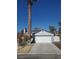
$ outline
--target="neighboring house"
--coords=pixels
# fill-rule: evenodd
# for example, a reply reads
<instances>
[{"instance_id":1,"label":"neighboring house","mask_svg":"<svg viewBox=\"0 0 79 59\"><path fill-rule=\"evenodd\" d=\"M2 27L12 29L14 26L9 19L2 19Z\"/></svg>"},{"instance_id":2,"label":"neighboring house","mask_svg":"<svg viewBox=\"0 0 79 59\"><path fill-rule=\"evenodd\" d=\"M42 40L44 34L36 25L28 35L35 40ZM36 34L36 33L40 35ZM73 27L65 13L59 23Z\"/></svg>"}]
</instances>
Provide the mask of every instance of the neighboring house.
<instances>
[{"instance_id":1,"label":"neighboring house","mask_svg":"<svg viewBox=\"0 0 79 59\"><path fill-rule=\"evenodd\" d=\"M38 43L52 43L53 41L53 34L50 33L44 30L41 30L41 31L35 34L35 42Z\"/></svg>"}]
</instances>

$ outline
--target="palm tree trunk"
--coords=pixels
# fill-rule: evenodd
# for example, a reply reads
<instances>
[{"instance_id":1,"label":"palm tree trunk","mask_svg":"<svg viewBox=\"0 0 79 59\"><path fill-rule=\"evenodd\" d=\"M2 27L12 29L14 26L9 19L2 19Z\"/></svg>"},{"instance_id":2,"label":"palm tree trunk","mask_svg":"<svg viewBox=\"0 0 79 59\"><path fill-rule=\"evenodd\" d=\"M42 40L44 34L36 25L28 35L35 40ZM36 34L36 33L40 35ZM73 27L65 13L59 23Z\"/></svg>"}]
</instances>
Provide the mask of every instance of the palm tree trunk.
<instances>
[{"instance_id":1,"label":"palm tree trunk","mask_svg":"<svg viewBox=\"0 0 79 59\"><path fill-rule=\"evenodd\" d=\"M28 33L30 39L31 37L31 17L32 9L31 0L28 0Z\"/></svg>"}]
</instances>

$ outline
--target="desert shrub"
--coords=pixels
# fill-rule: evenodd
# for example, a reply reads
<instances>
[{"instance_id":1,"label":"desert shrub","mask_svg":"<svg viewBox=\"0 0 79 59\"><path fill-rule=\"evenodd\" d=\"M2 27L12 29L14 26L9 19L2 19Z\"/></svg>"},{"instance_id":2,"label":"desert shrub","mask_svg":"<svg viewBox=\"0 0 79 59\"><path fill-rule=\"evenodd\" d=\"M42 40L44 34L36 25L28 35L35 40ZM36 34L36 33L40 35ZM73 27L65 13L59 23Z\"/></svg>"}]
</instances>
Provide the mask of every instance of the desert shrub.
<instances>
[{"instance_id":1,"label":"desert shrub","mask_svg":"<svg viewBox=\"0 0 79 59\"><path fill-rule=\"evenodd\" d=\"M31 41L30 39L32 39L28 37L30 36L23 34L20 36L19 37L19 45L23 46L32 42ZM31 35L31 37L32 37L32 36Z\"/></svg>"},{"instance_id":2,"label":"desert shrub","mask_svg":"<svg viewBox=\"0 0 79 59\"><path fill-rule=\"evenodd\" d=\"M19 45L23 46L24 45L26 44L24 36L21 36L19 39Z\"/></svg>"}]
</instances>

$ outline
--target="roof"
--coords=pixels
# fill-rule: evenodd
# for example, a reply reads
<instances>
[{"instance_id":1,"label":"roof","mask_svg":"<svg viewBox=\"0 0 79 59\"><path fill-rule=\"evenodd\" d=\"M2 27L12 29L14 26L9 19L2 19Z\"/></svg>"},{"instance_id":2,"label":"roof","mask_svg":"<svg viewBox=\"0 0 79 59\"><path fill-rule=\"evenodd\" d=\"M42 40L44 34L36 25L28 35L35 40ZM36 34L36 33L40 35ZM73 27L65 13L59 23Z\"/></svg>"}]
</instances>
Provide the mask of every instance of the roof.
<instances>
[{"instance_id":1,"label":"roof","mask_svg":"<svg viewBox=\"0 0 79 59\"><path fill-rule=\"evenodd\" d=\"M46 31L42 30L41 31L35 34L36 35L54 35Z\"/></svg>"}]
</instances>

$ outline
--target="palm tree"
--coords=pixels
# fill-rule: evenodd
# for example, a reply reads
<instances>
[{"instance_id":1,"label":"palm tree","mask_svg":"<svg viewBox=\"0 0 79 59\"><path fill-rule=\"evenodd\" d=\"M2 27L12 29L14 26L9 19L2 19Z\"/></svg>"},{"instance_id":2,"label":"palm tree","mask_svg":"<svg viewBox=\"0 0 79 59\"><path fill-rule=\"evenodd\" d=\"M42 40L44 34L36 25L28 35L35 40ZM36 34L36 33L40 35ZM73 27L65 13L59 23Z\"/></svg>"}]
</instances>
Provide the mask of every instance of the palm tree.
<instances>
[{"instance_id":1,"label":"palm tree","mask_svg":"<svg viewBox=\"0 0 79 59\"><path fill-rule=\"evenodd\" d=\"M37 1L38 0L28 0L28 34L30 39L31 37L31 19L32 11L32 7L33 3Z\"/></svg>"}]
</instances>

